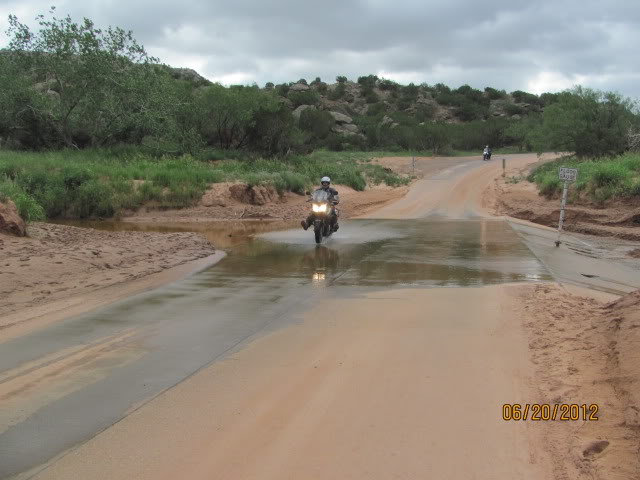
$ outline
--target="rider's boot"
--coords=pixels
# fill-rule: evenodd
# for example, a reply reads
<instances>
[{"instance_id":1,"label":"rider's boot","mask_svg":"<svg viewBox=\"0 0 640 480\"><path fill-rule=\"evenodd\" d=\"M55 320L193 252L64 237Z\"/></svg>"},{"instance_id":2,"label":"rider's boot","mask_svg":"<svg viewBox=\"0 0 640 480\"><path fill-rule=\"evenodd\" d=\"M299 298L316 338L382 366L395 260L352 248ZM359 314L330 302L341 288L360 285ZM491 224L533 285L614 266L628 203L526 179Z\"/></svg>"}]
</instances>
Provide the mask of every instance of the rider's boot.
<instances>
[{"instance_id":1,"label":"rider's boot","mask_svg":"<svg viewBox=\"0 0 640 480\"><path fill-rule=\"evenodd\" d=\"M309 227L306 221L307 220L302 220L301 223L302 228L306 231L308 228Z\"/></svg>"}]
</instances>

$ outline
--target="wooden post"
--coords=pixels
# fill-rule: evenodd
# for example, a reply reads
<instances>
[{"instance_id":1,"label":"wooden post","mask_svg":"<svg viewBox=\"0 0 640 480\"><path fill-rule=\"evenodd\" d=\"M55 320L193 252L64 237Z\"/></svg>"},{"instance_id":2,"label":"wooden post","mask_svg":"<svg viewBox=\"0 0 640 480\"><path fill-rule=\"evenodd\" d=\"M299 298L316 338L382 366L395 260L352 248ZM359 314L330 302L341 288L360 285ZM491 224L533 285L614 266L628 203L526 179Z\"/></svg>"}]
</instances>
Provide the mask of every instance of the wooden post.
<instances>
[{"instance_id":1,"label":"wooden post","mask_svg":"<svg viewBox=\"0 0 640 480\"><path fill-rule=\"evenodd\" d=\"M561 243L561 237L562 231L565 215L565 208L567 199L568 187L568 183L566 180L564 183L562 199L561 203L561 207L559 223L558 230L558 236L555 244L558 248Z\"/></svg>"}]
</instances>

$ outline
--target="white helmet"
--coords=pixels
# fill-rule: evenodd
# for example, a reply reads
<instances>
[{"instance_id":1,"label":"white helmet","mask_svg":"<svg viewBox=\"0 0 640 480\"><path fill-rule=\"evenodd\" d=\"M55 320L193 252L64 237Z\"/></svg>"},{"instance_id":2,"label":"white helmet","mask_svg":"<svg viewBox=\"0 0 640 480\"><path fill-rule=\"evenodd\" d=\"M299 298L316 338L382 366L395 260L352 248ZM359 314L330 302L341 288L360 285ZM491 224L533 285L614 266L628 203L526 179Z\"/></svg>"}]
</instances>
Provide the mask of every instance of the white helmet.
<instances>
[{"instance_id":1,"label":"white helmet","mask_svg":"<svg viewBox=\"0 0 640 480\"><path fill-rule=\"evenodd\" d=\"M325 176L321 178L321 183L331 183L331 179L327 176Z\"/></svg>"}]
</instances>

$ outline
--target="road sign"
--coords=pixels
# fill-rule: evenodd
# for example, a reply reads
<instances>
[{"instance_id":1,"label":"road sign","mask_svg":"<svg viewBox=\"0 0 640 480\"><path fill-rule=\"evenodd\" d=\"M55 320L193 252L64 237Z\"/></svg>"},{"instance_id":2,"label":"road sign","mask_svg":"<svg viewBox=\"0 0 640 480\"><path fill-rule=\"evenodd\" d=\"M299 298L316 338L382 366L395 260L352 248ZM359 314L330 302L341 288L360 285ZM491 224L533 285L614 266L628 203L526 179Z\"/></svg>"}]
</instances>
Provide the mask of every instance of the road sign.
<instances>
[{"instance_id":1,"label":"road sign","mask_svg":"<svg viewBox=\"0 0 640 480\"><path fill-rule=\"evenodd\" d=\"M578 172L576 168L561 167L559 171L559 178L564 182L561 206L559 223L558 230L558 237L554 244L558 247L561 243L561 237L565 215L565 210L567 199L568 187L568 183L576 181Z\"/></svg>"},{"instance_id":2,"label":"road sign","mask_svg":"<svg viewBox=\"0 0 640 480\"><path fill-rule=\"evenodd\" d=\"M576 181L578 172L577 168L573 168L561 167L559 173L559 179L564 181L567 182L567 181L571 182Z\"/></svg>"}]
</instances>

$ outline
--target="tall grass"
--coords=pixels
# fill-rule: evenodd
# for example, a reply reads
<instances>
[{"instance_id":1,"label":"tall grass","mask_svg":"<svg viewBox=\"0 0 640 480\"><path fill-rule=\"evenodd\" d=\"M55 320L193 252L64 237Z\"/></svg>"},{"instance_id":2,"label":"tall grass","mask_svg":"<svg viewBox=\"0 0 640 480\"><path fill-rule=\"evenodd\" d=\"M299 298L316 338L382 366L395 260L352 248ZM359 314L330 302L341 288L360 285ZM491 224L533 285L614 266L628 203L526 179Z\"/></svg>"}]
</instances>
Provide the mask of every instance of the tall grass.
<instances>
[{"instance_id":1,"label":"tall grass","mask_svg":"<svg viewBox=\"0 0 640 480\"><path fill-rule=\"evenodd\" d=\"M156 158L131 149L70 151L42 153L23 153L0 151L0 193L13 199L22 213L31 220L50 218L73 218L110 217L146 204L151 204L160 208L177 208L190 206L197 202L210 184L228 181L239 181L254 185L272 185L280 192L289 191L303 193L327 174L335 183L348 185L357 190L363 190L367 184L385 182L390 185L401 185L409 180L368 161L376 155L369 153L342 153L319 151L307 156L290 157L284 160L253 158L202 161L189 156Z\"/></svg>"},{"instance_id":2,"label":"tall grass","mask_svg":"<svg viewBox=\"0 0 640 480\"><path fill-rule=\"evenodd\" d=\"M574 157L565 158L543 164L530 175L529 180L537 184L540 192L548 197L557 196L562 190L563 183L558 179L558 168L564 166L579 169L578 178L574 185L574 197L580 197L588 199L600 205L611 199L640 196L640 154L626 154L619 157L593 160L579 160Z\"/></svg>"},{"instance_id":3,"label":"tall grass","mask_svg":"<svg viewBox=\"0 0 640 480\"><path fill-rule=\"evenodd\" d=\"M5 177L4 179L0 179L0 202L4 202L11 199L15 204L21 217L28 222L42 220L45 218L45 212L42 206L30 195L23 190L19 185Z\"/></svg>"}]
</instances>

